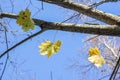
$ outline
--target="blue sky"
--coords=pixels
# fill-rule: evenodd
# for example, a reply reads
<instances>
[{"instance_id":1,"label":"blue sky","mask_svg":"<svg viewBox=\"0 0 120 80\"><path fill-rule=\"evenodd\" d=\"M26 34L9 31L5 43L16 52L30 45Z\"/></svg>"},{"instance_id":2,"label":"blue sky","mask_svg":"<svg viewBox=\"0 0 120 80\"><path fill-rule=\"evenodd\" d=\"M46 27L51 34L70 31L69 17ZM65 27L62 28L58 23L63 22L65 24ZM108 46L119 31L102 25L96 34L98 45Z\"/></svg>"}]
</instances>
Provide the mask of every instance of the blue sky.
<instances>
[{"instance_id":1,"label":"blue sky","mask_svg":"<svg viewBox=\"0 0 120 80\"><path fill-rule=\"evenodd\" d=\"M90 64L87 60L88 54L88 50L89 46L85 48L84 45L86 43L82 42L86 39L87 34L77 33L65 32L61 31L57 31L49 30L51 31L47 31L36 37L28 41L14 49L15 50L10 51L10 60L12 63L9 62L7 67L5 75L3 76L3 80L51 80L50 77L50 72L52 72L53 78L53 80L96 80L102 76L104 76L100 74L100 70L102 69L98 69L93 66L87 74L81 75L81 73L84 69L85 68L80 68L76 66L74 67L69 66L79 61L79 65L86 65ZM69 10L53 5L45 3L44 4L44 10L39 11L36 15L36 13L41 7L41 3L36 0L31 0L33 4L28 7L32 13L32 17L48 21L54 22L60 22L69 17L73 12ZM39 49L38 47L44 40L57 41L55 40L60 40L62 41L62 45L61 49L58 53L54 55L49 59L45 56L41 56L39 53ZM15 32L16 36L14 36L9 32L8 31L8 36L10 43L9 42L9 47L13 45L26 37L27 37L26 32L23 32L21 28L15 22L15 20L10 20L9 18L10 21L9 26L8 24L10 30L16 30L19 32ZM28 6L29 2L29 0L12 0L14 5L13 13L19 14L19 11L23 10ZM111 3L108 5L106 4L97 8L99 9L116 14L120 11L118 8L120 5L116 4L113 3L112 5ZM3 11L8 12L12 12L11 9L11 5L9 0L1 0L0 3L0 4L2 7ZM34 33L40 29L36 26L35 30L27 33L28 34ZM5 48L5 45L0 51L2 53ZM5 57L0 61L1 62L5 60ZM116 9L111 10L112 7L114 7ZM103 10L103 7L107 7L109 8L104 8ZM84 49L84 51L83 51L80 49ZM3 40L0 37L1 41ZM2 36L3 38L5 37L3 36ZM111 8L110 5L112 6ZM80 23L83 21L79 22Z\"/></svg>"}]
</instances>

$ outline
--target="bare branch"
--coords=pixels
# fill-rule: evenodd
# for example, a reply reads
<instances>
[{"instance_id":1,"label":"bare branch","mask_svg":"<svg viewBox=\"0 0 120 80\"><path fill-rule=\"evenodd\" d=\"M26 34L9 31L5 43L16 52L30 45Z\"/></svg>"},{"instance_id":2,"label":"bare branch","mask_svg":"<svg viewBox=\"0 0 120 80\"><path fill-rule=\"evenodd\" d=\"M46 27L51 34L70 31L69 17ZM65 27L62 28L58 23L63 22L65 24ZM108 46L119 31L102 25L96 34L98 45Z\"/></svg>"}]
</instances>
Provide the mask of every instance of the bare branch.
<instances>
[{"instance_id":1,"label":"bare branch","mask_svg":"<svg viewBox=\"0 0 120 80\"><path fill-rule=\"evenodd\" d=\"M9 57L9 53L7 53L7 58L6 56L5 64L3 68L2 72L0 76L0 80L2 80L4 74L6 69ZM5 32L5 36L6 46L7 51L8 49L8 44L7 31L6 26L5 26L1 23L0 22L1 27L2 25L5 31L4 34Z\"/></svg>"},{"instance_id":2,"label":"bare branch","mask_svg":"<svg viewBox=\"0 0 120 80\"><path fill-rule=\"evenodd\" d=\"M116 2L120 1L120 0L102 0L98 2L91 5L89 6L94 7L96 7L105 3L112 2Z\"/></svg>"},{"instance_id":3,"label":"bare branch","mask_svg":"<svg viewBox=\"0 0 120 80\"><path fill-rule=\"evenodd\" d=\"M85 42L92 40L98 37L99 37L99 35L95 35L91 37L84 41Z\"/></svg>"},{"instance_id":4,"label":"bare branch","mask_svg":"<svg viewBox=\"0 0 120 80\"><path fill-rule=\"evenodd\" d=\"M115 80L116 75L120 66L120 55L119 58L113 71L111 75L109 80Z\"/></svg>"},{"instance_id":5,"label":"bare branch","mask_svg":"<svg viewBox=\"0 0 120 80\"><path fill-rule=\"evenodd\" d=\"M94 34L103 35L116 36L120 36L120 26L114 25L94 25L80 24L67 23L55 22L49 22L37 19L33 19L36 25L37 25L46 30L56 30L67 31L72 32L85 33ZM15 19L19 16L15 14L11 14L9 13L10 14L5 13L3 13L0 15L1 19L3 17L13 18Z\"/></svg>"},{"instance_id":6,"label":"bare branch","mask_svg":"<svg viewBox=\"0 0 120 80\"><path fill-rule=\"evenodd\" d=\"M116 57L117 60L118 58L118 57L113 48L111 47L104 41L105 42L103 42L106 47L113 53L114 57Z\"/></svg>"},{"instance_id":7,"label":"bare branch","mask_svg":"<svg viewBox=\"0 0 120 80\"><path fill-rule=\"evenodd\" d=\"M71 10L73 10L88 16L101 21L111 25L120 25L120 17L112 14L101 11L90 7L89 6L74 2L62 2L55 0L43 0L43 1L51 4L55 4L62 7L67 8Z\"/></svg>"},{"instance_id":8,"label":"bare branch","mask_svg":"<svg viewBox=\"0 0 120 80\"><path fill-rule=\"evenodd\" d=\"M34 37L40 34L46 30L42 30L32 35L27 38L26 38L13 46L1 54L0 53L0 58L1 58L10 51L14 49L15 48L28 40L29 40Z\"/></svg>"}]
</instances>

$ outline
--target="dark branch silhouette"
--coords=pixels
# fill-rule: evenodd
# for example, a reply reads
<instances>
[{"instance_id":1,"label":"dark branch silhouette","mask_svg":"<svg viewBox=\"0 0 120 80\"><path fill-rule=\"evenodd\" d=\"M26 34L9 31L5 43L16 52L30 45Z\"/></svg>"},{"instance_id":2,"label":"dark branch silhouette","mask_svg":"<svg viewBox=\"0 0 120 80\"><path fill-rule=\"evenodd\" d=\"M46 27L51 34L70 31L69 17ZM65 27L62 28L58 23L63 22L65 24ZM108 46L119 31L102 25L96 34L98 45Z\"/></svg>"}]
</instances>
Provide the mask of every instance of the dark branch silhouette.
<instances>
[{"instance_id":1,"label":"dark branch silhouette","mask_svg":"<svg viewBox=\"0 0 120 80\"><path fill-rule=\"evenodd\" d=\"M40 34L46 30L42 30L32 35L27 38L26 38L13 46L1 54L0 57L1 58L10 51L14 49L15 48L28 40L29 40L34 37Z\"/></svg>"},{"instance_id":2,"label":"dark branch silhouette","mask_svg":"<svg viewBox=\"0 0 120 80\"><path fill-rule=\"evenodd\" d=\"M109 80L115 80L115 78L120 66L120 55L119 58L113 71L111 75Z\"/></svg>"}]
</instances>

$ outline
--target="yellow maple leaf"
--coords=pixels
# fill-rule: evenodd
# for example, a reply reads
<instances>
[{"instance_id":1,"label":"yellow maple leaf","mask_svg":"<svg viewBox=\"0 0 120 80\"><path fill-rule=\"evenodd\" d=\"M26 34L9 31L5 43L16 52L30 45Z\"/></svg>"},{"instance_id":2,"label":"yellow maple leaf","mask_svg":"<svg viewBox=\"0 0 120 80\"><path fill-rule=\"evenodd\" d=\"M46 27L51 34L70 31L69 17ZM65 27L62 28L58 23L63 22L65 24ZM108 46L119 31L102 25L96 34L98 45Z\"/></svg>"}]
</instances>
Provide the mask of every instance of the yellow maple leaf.
<instances>
[{"instance_id":1,"label":"yellow maple leaf","mask_svg":"<svg viewBox=\"0 0 120 80\"><path fill-rule=\"evenodd\" d=\"M89 51L90 56L96 55L100 55L100 50L96 47L92 48L90 48Z\"/></svg>"},{"instance_id":2,"label":"yellow maple leaf","mask_svg":"<svg viewBox=\"0 0 120 80\"><path fill-rule=\"evenodd\" d=\"M105 61L103 57L99 55L92 55L94 56L90 56L88 59L89 61L93 63L96 67L102 67L103 64L105 64Z\"/></svg>"},{"instance_id":3,"label":"yellow maple leaf","mask_svg":"<svg viewBox=\"0 0 120 80\"><path fill-rule=\"evenodd\" d=\"M89 55L88 60L93 63L96 67L102 67L103 64L105 64L105 60L104 59L101 55L100 50L96 47L92 48L90 48L89 51Z\"/></svg>"},{"instance_id":4,"label":"yellow maple leaf","mask_svg":"<svg viewBox=\"0 0 120 80\"><path fill-rule=\"evenodd\" d=\"M60 47L62 43L59 39L58 41L54 43L54 48L53 48L56 54L60 49Z\"/></svg>"},{"instance_id":5,"label":"yellow maple leaf","mask_svg":"<svg viewBox=\"0 0 120 80\"><path fill-rule=\"evenodd\" d=\"M34 27L34 21L33 21L31 17L30 19L31 11L30 13L29 9L26 8L25 11L20 11L19 16L17 19L16 23L20 25L21 27L22 25L22 29L25 31L29 31L31 28L33 31Z\"/></svg>"},{"instance_id":6,"label":"yellow maple leaf","mask_svg":"<svg viewBox=\"0 0 120 80\"><path fill-rule=\"evenodd\" d=\"M60 49L60 47L62 43L59 39L57 42L53 43L52 42L47 40L47 41L43 43L39 46L40 50L40 54L43 55L47 55L48 58L50 58L53 54L57 53Z\"/></svg>"}]
</instances>

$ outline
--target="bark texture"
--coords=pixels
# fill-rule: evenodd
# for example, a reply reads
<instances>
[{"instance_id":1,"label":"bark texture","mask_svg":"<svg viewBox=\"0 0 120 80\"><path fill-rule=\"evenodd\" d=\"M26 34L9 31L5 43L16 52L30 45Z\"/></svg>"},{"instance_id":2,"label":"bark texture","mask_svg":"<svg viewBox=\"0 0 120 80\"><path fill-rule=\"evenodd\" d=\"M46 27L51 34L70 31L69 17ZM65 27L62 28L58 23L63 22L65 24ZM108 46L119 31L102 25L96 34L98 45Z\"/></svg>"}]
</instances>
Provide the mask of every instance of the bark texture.
<instances>
[{"instance_id":1,"label":"bark texture","mask_svg":"<svg viewBox=\"0 0 120 80\"><path fill-rule=\"evenodd\" d=\"M103 35L116 36L120 36L120 26L118 25L94 25L80 24L67 23L55 22L49 22L42 20L37 19L33 19L36 25L38 25L38 26L42 28L40 29L49 30L59 30L73 32L83 33L96 34ZM18 16L19 15L7 13L2 13L0 16L0 18L4 18L4 17L16 19Z\"/></svg>"},{"instance_id":2,"label":"bark texture","mask_svg":"<svg viewBox=\"0 0 120 80\"><path fill-rule=\"evenodd\" d=\"M72 10L76 11L83 14L93 18L101 21L108 24L113 25L120 25L120 17L113 14L107 13L93 8L86 5L80 4L81 3L71 2L73 1L69 2L59 2L55 0L42 0L45 2L58 5L59 6Z\"/></svg>"}]
</instances>

